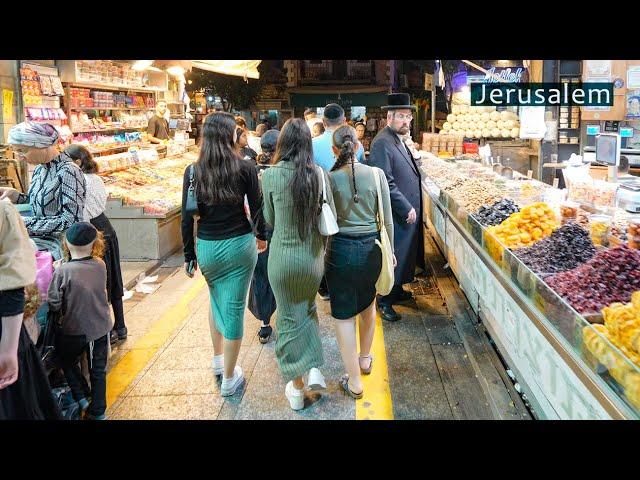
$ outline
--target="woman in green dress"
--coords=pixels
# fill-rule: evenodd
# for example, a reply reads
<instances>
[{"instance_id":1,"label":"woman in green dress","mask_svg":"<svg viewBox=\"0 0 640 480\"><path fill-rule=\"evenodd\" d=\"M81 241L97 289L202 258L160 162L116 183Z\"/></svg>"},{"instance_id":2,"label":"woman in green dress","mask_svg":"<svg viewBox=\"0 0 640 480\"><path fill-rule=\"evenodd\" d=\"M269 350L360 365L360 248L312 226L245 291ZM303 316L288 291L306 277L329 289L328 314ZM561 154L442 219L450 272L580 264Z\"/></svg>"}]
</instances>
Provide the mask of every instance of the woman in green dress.
<instances>
[{"instance_id":1,"label":"woman in green dress","mask_svg":"<svg viewBox=\"0 0 640 480\"><path fill-rule=\"evenodd\" d=\"M304 409L303 375L309 371L307 386L311 389L327 388L318 368L324 363L318 327L318 319L315 299L324 271L325 239L318 231L318 216L321 203L323 178L326 189L327 200L335 216L335 210L328 177L313 161L311 133L305 122L300 119L290 119L285 124L278 139L272 167L265 171L262 178L265 221L274 227L268 267L269 280L276 299L277 309L276 325L277 337L275 348L279 366L286 383L285 394L293 410Z\"/></svg>"}]
</instances>

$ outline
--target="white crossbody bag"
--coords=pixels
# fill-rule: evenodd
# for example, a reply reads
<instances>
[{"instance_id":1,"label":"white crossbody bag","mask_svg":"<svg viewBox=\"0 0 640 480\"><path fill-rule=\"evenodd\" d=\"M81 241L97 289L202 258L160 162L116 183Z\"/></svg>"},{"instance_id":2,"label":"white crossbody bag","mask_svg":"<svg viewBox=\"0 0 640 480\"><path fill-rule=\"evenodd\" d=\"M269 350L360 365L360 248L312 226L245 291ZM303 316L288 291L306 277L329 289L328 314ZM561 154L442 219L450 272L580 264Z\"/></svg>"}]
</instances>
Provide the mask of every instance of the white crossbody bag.
<instances>
[{"instance_id":1,"label":"white crossbody bag","mask_svg":"<svg viewBox=\"0 0 640 480\"><path fill-rule=\"evenodd\" d=\"M372 167L376 178L376 184L378 204L378 220L379 224L380 240L376 240L376 244L380 247L382 254L382 264L380 274L376 283L376 289L377 293L384 296L389 294L393 287L394 279L393 253L387 230L385 226L384 211L381 190L381 175L384 176L384 172L380 169L376 167Z\"/></svg>"},{"instance_id":2,"label":"white crossbody bag","mask_svg":"<svg viewBox=\"0 0 640 480\"><path fill-rule=\"evenodd\" d=\"M328 205L326 194L326 186L323 171L320 167L316 167L319 171L322 184L322 205L318 220L318 228L321 235L326 236L331 236L337 234L339 230L338 224L329 204Z\"/></svg>"}]
</instances>

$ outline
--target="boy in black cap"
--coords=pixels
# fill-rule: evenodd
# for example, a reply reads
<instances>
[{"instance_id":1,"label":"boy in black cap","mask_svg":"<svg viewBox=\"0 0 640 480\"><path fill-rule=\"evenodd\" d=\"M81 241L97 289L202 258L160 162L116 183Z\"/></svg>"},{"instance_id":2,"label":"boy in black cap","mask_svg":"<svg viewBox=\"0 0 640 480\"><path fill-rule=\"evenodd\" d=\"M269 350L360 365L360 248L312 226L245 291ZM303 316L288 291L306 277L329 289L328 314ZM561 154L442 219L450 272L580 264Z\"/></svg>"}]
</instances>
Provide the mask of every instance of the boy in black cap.
<instances>
[{"instance_id":1,"label":"boy in black cap","mask_svg":"<svg viewBox=\"0 0 640 480\"><path fill-rule=\"evenodd\" d=\"M53 312L61 312L63 316L62 323L56 337L56 350L67 381L71 389L74 398L79 404L83 412L88 409L88 419L105 420L106 400L106 371L108 355L109 337L113 324L109 311L106 288L106 267L101 258L104 250L104 242L100 233L89 222L80 222L71 226L66 232L64 246L67 260L54 273L48 293L49 308ZM80 357L89 346L89 351L91 390L80 372L78 364ZM88 399L90 393L92 398L91 404Z\"/></svg>"}]
</instances>

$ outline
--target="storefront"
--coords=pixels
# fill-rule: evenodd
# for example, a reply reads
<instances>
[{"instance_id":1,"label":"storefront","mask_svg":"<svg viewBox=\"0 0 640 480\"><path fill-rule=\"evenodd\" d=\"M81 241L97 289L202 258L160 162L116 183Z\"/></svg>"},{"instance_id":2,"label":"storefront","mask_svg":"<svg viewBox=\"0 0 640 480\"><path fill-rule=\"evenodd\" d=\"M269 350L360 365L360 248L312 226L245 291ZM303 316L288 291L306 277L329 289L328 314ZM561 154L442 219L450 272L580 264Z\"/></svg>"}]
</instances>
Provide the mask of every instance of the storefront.
<instances>
[{"instance_id":1,"label":"storefront","mask_svg":"<svg viewBox=\"0 0 640 480\"><path fill-rule=\"evenodd\" d=\"M451 97L451 106L445 122L435 124L440 127L439 135L423 134L422 143L426 144L432 153L447 152L453 155L459 155L466 151L475 152L477 147L488 146L492 163L498 163L502 166L510 168L525 175L531 170L534 178L541 178L537 175L540 153L539 141L544 137L544 130L539 130L537 120L542 116L542 126L544 127L544 106L535 110L512 107L487 108L470 106L470 89L473 84L506 82L513 83L523 83L531 81L542 81L538 77L541 71L535 61L511 60L487 61L478 63L462 59L458 64L458 72L451 75L445 86L447 92Z\"/></svg>"}]
</instances>

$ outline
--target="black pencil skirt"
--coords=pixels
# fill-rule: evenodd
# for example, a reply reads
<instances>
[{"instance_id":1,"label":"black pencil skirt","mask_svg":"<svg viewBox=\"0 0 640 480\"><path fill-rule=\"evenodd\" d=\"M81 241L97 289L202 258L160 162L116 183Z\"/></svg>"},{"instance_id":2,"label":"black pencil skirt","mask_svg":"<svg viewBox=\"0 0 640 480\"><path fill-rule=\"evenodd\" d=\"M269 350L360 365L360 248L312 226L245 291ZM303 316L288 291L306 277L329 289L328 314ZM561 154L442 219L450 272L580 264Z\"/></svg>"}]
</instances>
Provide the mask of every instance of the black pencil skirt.
<instances>
[{"instance_id":1,"label":"black pencil skirt","mask_svg":"<svg viewBox=\"0 0 640 480\"><path fill-rule=\"evenodd\" d=\"M337 234L329 239L326 256L325 272L330 298L332 316L337 319L350 319L365 310L374 300L376 293L375 284L380 274L382 263L382 254L380 248L374 241L379 238L379 232L358 236L352 236Z\"/></svg>"}]
</instances>

